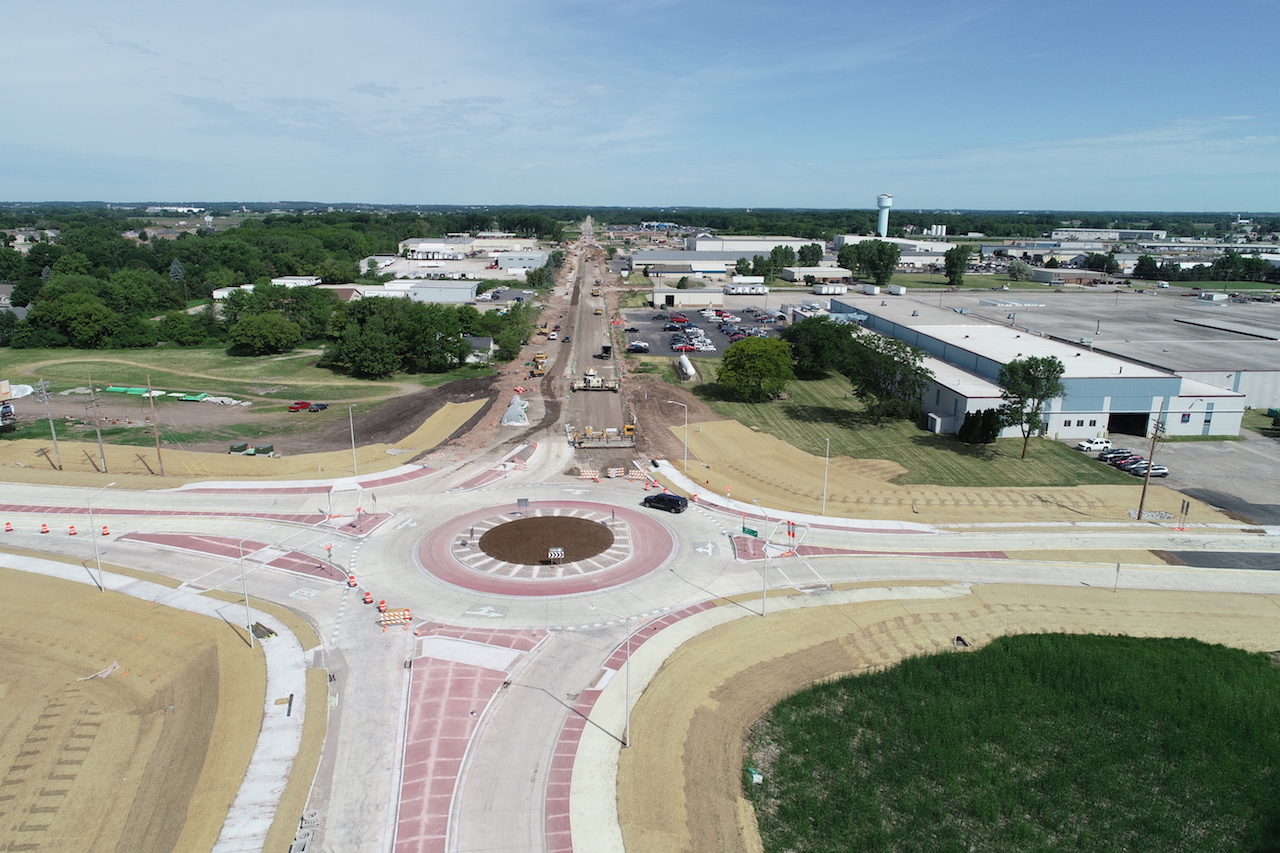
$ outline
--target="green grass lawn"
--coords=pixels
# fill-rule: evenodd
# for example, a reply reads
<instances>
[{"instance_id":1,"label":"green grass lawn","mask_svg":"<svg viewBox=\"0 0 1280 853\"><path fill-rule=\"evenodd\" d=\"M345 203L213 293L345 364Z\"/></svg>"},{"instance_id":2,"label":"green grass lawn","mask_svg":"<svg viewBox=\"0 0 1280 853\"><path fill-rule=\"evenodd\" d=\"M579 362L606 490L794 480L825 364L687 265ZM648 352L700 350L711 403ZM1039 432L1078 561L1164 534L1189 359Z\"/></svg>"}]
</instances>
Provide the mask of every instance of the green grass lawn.
<instances>
[{"instance_id":1,"label":"green grass lawn","mask_svg":"<svg viewBox=\"0 0 1280 853\"><path fill-rule=\"evenodd\" d=\"M1259 853L1280 849L1280 801L1276 797L1280 749L1280 671L1272 657L1189 640L1059 635L1006 636L977 652L916 657L890 669L814 686L778 704L749 734L743 782L767 851L928 851L932 853L1074 851L1166 851ZM753 769L764 777L753 784Z\"/></svg>"},{"instance_id":2,"label":"green grass lawn","mask_svg":"<svg viewBox=\"0 0 1280 853\"><path fill-rule=\"evenodd\" d=\"M1273 438L1280 438L1280 429L1272 425L1273 418L1267 415L1267 409L1250 409L1243 412L1242 423L1243 427L1266 437Z\"/></svg>"},{"instance_id":3,"label":"green grass lawn","mask_svg":"<svg viewBox=\"0 0 1280 853\"><path fill-rule=\"evenodd\" d=\"M694 390L720 414L772 435L812 454L823 455L829 437L832 456L890 459L909 469L892 482L902 485L921 484L962 487L1059 487L1089 484L1134 484L1140 481L1060 442L1033 438L1026 459L1020 459L1022 438L1001 439L992 445L970 446L957 441L954 436L933 434L905 420L887 421L877 427L865 419L861 402L852 397L848 380L836 375L819 381L793 381L786 387L791 400L752 404L719 400L717 387L708 380ZM697 362L700 370L708 371L711 367L706 360Z\"/></svg>"},{"instance_id":4,"label":"green grass lawn","mask_svg":"<svg viewBox=\"0 0 1280 853\"><path fill-rule=\"evenodd\" d=\"M117 350L27 349L0 348L0 377L15 383L33 384L40 377L48 381L54 392L88 384L91 375L95 386L117 385L145 388L149 374L153 389L202 392L218 395L284 403L297 399L377 400L395 392L402 382L431 387L453 379L490 375L489 367L468 367L442 374L398 375L384 381L360 380L314 366L319 352L312 350L263 357L229 356L224 347L160 348Z\"/></svg>"}]
</instances>

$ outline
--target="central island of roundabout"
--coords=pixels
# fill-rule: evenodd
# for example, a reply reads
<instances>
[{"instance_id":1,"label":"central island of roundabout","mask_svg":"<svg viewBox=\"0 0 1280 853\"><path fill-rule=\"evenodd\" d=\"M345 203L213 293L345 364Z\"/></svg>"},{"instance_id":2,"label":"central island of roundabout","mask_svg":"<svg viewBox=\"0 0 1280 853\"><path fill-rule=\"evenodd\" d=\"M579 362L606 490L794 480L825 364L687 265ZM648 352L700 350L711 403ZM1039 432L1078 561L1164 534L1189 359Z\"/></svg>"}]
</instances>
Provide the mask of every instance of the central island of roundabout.
<instances>
[{"instance_id":1,"label":"central island of roundabout","mask_svg":"<svg viewBox=\"0 0 1280 853\"><path fill-rule=\"evenodd\" d=\"M673 557L676 540L669 528L655 517L630 508L587 501L530 501L527 506L507 504L483 508L441 523L421 540L417 553L420 570L432 577L456 587L487 594L514 596L556 596L593 592L634 581L664 566Z\"/></svg>"}]
</instances>

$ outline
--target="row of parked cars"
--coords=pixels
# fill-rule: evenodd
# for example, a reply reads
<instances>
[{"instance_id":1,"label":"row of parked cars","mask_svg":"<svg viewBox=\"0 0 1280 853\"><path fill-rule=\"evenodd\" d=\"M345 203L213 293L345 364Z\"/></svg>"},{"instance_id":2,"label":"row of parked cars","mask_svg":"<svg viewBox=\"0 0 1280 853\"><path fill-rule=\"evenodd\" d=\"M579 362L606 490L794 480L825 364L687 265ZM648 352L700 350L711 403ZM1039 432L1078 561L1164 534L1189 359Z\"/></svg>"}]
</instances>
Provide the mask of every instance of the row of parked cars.
<instances>
[{"instance_id":1,"label":"row of parked cars","mask_svg":"<svg viewBox=\"0 0 1280 853\"><path fill-rule=\"evenodd\" d=\"M1170 471L1166 466L1153 464L1138 453L1127 448L1114 448L1110 439L1087 439L1077 443L1077 448L1083 451L1099 451L1096 458L1134 476L1169 477Z\"/></svg>"}]
</instances>

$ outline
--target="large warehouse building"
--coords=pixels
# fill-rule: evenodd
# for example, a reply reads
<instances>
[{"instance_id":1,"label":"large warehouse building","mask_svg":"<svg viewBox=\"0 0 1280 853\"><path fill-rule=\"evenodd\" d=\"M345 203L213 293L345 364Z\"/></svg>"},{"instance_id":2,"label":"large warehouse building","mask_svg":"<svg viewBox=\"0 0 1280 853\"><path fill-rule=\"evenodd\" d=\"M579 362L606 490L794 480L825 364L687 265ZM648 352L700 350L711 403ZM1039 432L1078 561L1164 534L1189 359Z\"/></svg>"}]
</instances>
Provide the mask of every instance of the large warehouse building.
<instances>
[{"instance_id":1,"label":"large warehouse building","mask_svg":"<svg viewBox=\"0 0 1280 853\"><path fill-rule=\"evenodd\" d=\"M956 432L967 413L1000 406L1000 388L996 382L1002 365L1019 358L1055 356L1063 363L1066 395L1050 402L1045 413L1046 433L1060 439L1078 439L1117 433L1145 436L1160 417L1168 435L1238 435L1247 396L1239 391L1184 376L1168 368L1118 357L1091 346L1089 340L1072 342L1023 325L1014 311L1003 325L994 317L975 315L971 307L938 304L913 298L846 296L831 300L832 314L857 313L867 315L861 325L924 349L935 377L921 401L935 432ZM987 301L989 309L1003 310L1011 306L1010 300L983 299L975 294L974 301ZM1025 302L1027 306L1043 308L1042 302Z\"/></svg>"}]
</instances>

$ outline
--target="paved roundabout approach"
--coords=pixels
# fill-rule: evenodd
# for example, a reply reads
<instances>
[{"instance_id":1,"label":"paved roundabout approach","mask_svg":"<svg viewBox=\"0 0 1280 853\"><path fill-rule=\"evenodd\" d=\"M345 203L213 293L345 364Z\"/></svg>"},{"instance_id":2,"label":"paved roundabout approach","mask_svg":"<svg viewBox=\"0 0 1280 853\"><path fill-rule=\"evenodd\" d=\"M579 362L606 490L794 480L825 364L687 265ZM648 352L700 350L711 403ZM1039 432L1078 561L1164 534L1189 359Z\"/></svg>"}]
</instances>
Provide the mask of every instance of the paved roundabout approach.
<instances>
[{"instance_id":1,"label":"paved roundabout approach","mask_svg":"<svg viewBox=\"0 0 1280 853\"><path fill-rule=\"evenodd\" d=\"M584 501L556 501L552 502L531 502L527 508L491 506L448 520L430 531L420 542L417 552L419 568L431 577L457 587L488 594L515 596L559 596L598 591L634 581L665 565L672 558L676 542L671 530L654 516L629 508ZM502 560L480 547L485 535L513 522L536 527L536 519L570 519L606 526L612 535L612 544L595 554L576 560L541 560L536 563ZM575 541L558 543L570 558L574 553ZM571 525L555 525L570 531Z\"/></svg>"}]
</instances>

